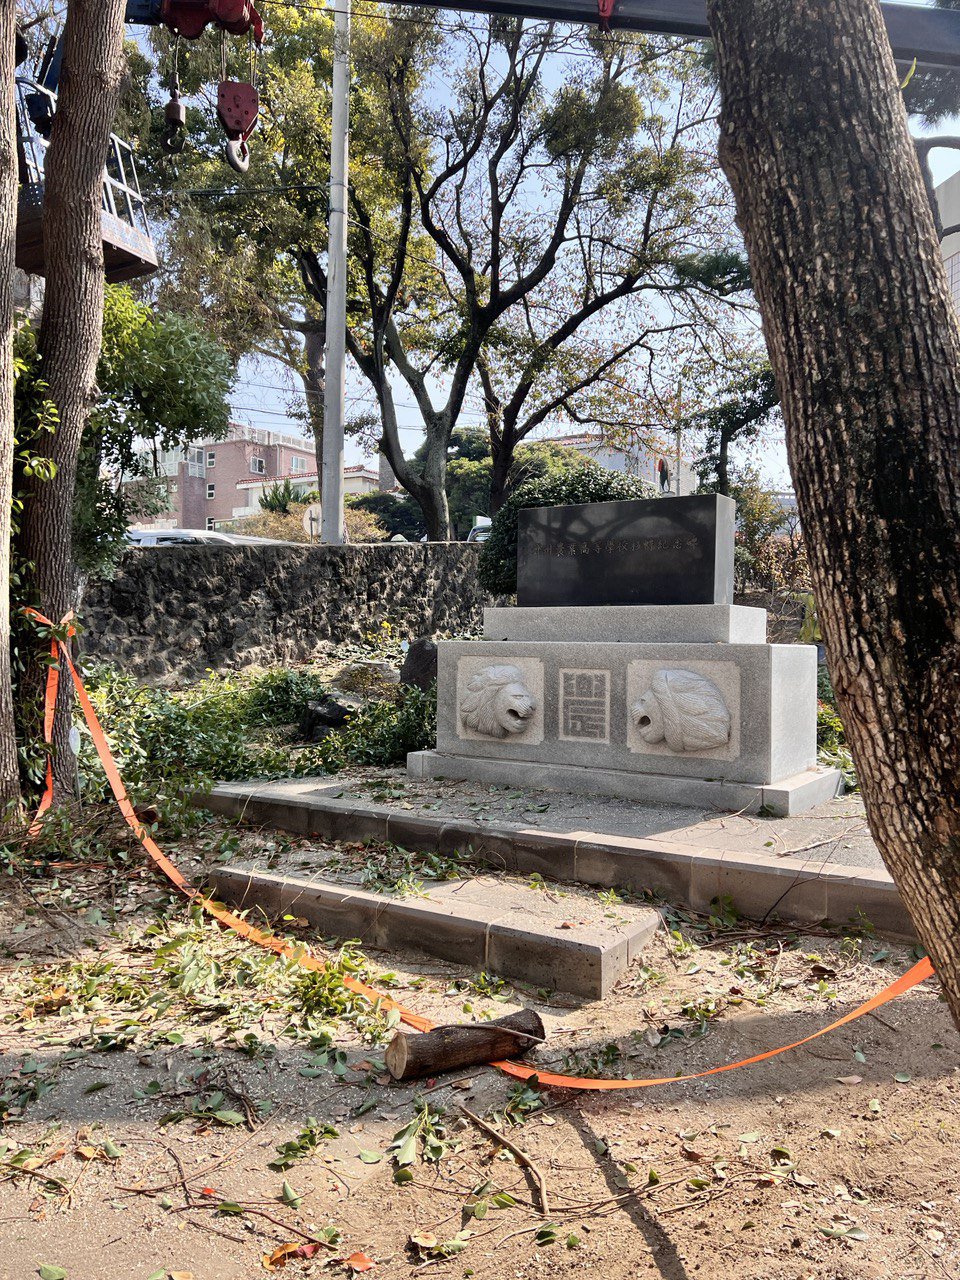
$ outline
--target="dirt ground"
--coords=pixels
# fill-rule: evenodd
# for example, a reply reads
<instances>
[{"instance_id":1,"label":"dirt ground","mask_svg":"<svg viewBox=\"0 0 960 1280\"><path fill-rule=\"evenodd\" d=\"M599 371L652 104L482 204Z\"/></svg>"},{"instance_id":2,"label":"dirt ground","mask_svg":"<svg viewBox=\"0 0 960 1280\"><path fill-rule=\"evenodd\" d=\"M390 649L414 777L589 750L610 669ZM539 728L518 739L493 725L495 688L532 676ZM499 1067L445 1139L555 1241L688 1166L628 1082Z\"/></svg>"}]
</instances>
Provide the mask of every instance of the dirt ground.
<instances>
[{"instance_id":1,"label":"dirt ground","mask_svg":"<svg viewBox=\"0 0 960 1280\"><path fill-rule=\"evenodd\" d=\"M482 1280L576 1274L689 1280L939 1280L960 1275L960 1196L953 1159L960 1130L960 1045L934 981L827 1037L762 1064L698 1081L606 1094L536 1091L485 1067L412 1086L391 1084L382 1064L392 1020L347 995L336 979L314 980L189 915L132 856L129 863L0 878L0 1280L244 1280L265 1274L403 1277L425 1273ZM909 966L914 955L877 939L805 932L756 933L745 921L692 918L663 906L664 930L613 993L598 1004L520 987L415 954L341 954L340 967L359 967L400 1002L441 1022L497 1017L524 1004L540 1011L549 1035L535 1062L581 1075L642 1077L691 1072L797 1040L852 1008ZM212 858L233 858L259 841L280 862L303 855L302 843L270 833L245 836L215 823L174 853L193 876ZM279 927L336 959L338 953L287 919ZM466 1111L501 1131L522 1157L499 1145ZM387 855L339 849L350 861Z\"/></svg>"}]
</instances>

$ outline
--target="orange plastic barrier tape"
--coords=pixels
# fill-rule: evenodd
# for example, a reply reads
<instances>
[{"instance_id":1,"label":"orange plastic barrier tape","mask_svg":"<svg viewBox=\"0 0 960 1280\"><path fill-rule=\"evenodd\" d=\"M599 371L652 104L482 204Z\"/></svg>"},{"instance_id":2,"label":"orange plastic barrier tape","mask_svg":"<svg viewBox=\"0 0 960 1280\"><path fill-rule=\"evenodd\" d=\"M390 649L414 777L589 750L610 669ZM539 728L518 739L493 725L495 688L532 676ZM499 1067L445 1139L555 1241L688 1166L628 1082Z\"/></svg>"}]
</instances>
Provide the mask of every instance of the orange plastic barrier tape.
<instances>
[{"instance_id":1,"label":"orange plastic barrier tape","mask_svg":"<svg viewBox=\"0 0 960 1280\"><path fill-rule=\"evenodd\" d=\"M263 931L207 897L189 883L145 831L134 810L94 708L65 643L54 637L51 643L52 660L47 679L44 721L44 741L51 744L58 685L57 656L59 652L69 671L91 735L119 809L153 864L181 894L222 925L245 939L311 971L323 971L326 963L295 945ZM506 1074L521 1080L535 1079L543 1086L595 1091L635 1089L699 1079L759 1063L809 1043L883 1006L935 974L930 958L923 958L895 981L849 1013L802 1039L739 1061L684 1075L639 1079L602 1079L558 1074L508 1060L491 1063ZM387 1010L397 1010L402 1021L418 1031L429 1031L438 1025L356 979L344 975L344 986ZM53 797L52 763L48 760L45 790L31 832L37 830L43 813L49 808ZM46 627L54 626L50 621L34 609L26 609L25 613ZM61 625L69 625L70 614Z\"/></svg>"},{"instance_id":2,"label":"orange plastic barrier tape","mask_svg":"<svg viewBox=\"0 0 960 1280\"><path fill-rule=\"evenodd\" d=\"M56 704L59 686L58 641L54 635L51 639L50 660L46 688L43 725L44 741L49 745L52 741ZM52 803L53 795L53 783L52 756L48 754L46 766L45 789L29 832L32 837L39 831L43 815ZM25 609L24 613L52 627L52 624L33 609ZM73 615L72 611L64 617L63 624L67 626L69 635L75 635L75 630L71 624Z\"/></svg>"},{"instance_id":3,"label":"orange plastic barrier tape","mask_svg":"<svg viewBox=\"0 0 960 1280\"><path fill-rule=\"evenodd\" d=\"M880 1007L935 974L929 958L924 957L899 978L860 1006L832 1023L793 1043L770 1050L736 1062L685 1075L631 1080L615 1080L573 1077L542 1071L520 1064L509 1062L493 1064L518 1079L527 1079L536 1076L541 1085L591 1090L628 1089L648 1087L692 1080L723 1073L764 1061L806 1044L843 1026Z\"/></svg>"}]
</instances>

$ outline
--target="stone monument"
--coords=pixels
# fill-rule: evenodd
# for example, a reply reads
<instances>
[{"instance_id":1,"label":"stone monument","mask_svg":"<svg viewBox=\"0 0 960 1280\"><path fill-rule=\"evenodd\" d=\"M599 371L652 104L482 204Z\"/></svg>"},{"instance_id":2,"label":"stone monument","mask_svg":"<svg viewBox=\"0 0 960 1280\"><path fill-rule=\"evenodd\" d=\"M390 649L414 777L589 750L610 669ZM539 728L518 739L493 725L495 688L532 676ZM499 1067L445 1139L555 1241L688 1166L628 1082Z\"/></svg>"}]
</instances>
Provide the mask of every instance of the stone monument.
<instances>
[{"instance_id":1,"label":"stone monument","mask_svg":"<svg viewBox=\"0 0 960 1280\"><path fill-rule=\"evenodd\" d=\"M816 766L816 647L766 644L766 610L732 605L735 503L729 498L707 495L520 510L517 607L485 609L483 640L442 642L439 646L437 750L410 753L407 772L414 777L443 777L710 808L792 815L833 797L841 784L839 772Z\"/></svg>"}]
</instances>

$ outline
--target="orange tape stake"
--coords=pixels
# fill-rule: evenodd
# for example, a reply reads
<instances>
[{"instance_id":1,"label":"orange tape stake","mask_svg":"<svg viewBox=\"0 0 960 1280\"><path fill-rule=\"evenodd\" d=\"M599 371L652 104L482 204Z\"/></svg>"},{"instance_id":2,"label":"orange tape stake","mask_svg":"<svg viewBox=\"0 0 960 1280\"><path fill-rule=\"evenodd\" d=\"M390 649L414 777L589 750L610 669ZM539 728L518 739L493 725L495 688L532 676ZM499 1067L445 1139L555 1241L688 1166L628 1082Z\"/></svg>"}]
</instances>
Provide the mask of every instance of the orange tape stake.
<instances>
[{"instance_id":1,"label":"orange tape stake","mask_svg":"<svg viewBox=\"0 0 960 1280\"><path fill-rule=\"evenodd\" d=\"M51 664L47 679L44 715L44 741L51 744L59 679L58 654L69 671L91 735L118 807L154 865L181 895L223 926L250 942L313 971L324 971L326 964L295 945L260 930L191 886L142 826L131 803L91 701L74 664L67 643L54 637L51 642ZM510 1076L522 1080L537 1080L541 1086L596 1091L644 1088L703 1078L759 1063L809 1043L885 1005L935 974L930 958L923 958L896 980L845 1016L797 1041L736 1062L685 1075L639 1079L594 1079L558 1074L511 1061L501 1061L490 1064ZM437 1024L397 1003L392 998L349 976L342 977L345 987L388 1010L396 1009L404 1023L419 1031L431 1031ZM50 808L53 796L52 761L48 759L45 790L29 833L39 830L43 814ZM32 608L23 612L44 626L53 627L51 621ZM69 627L68 636L74 634L69 613L61 625Z\"/></svg>"}]
</instances>

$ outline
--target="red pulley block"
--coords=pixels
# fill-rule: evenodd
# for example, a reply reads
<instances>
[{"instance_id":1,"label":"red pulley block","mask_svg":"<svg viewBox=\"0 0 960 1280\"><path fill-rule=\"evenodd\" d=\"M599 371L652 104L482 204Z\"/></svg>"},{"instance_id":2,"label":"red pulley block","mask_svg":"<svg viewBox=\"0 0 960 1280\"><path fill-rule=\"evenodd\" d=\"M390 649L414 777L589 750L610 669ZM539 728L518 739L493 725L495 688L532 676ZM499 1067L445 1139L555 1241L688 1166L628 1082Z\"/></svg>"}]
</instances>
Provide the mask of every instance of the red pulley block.
<instances>
[{"instance_id":1,"label":"red pulley block","mask_svg":"<svg viewBox=\"0 0 960 1280\"><path fill-rule=\"evenodd\" d=\"M258 117L259 97L256 89L251 84L232 81L223 81L218 88L218 116L228 139L234 140L247 138L255 126Z\"/></svg>"},{"instance_id":2,"label":"red pulley block","mask_svg":"<svg viewBox=\"0 0 960 1280\"><path fill-rule=\"evenodd\" d=\"M226 157L229 164L237 173L246 173L249 167L250 157L247 141L257 122L259 103L259 96L255 87L247 82L223 81L218 88L218 116L227 138Z\"/></svg>"},{"instance_id":3,"label":"red pulley block","mask_svg":"<svg viewBox=\"0 0 960 1280\"><path fill-rule=\"evenodd\" d=\"M251 0L164 0L161 19L170 30L186 39L191 40L198 38L211 22L229 34L242 35L252 29L258 45L263 39L263 21Z\"/></svg>"},{"instance_id":4,"label":"red pulley block","mask_svg":"<svg viewBox=\"0 0 960 1280\"><path fill-rule=\"evenodd\" d=\"M598 21L599 31L607 33L612 29L610 24L615 4L615 0L598 0Z\"/></svg>"}]
</instances>

